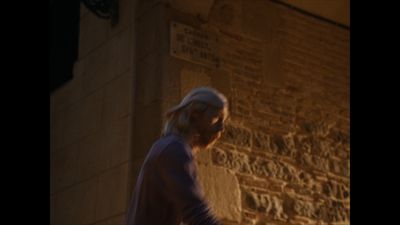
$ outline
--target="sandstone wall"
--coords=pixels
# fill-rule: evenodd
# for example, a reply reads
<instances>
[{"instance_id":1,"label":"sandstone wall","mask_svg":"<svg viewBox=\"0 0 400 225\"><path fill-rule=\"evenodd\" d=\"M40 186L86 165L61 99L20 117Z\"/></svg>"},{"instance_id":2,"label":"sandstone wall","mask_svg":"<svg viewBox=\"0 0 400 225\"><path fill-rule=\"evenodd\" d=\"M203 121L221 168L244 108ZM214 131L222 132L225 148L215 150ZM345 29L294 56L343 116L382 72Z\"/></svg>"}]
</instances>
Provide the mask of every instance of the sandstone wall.
<instances>
[{"instance_id":1,"label":"sandstone wall","mask_svg":"<svg viewBox=\"0 0 400 225\"><path fill-rule=\"evenodd\" d=\"M258 0L203 1L196 6L178 0L165 4L157 4L166 11L165 17L169 22L187 25L200 32L217 37L217 65L205 64L198 60L187 60L173 56L166 48L163 65L166 71L162 88L162 112L177 103L193 87L205 85L214 87L226 94L230 101L231 116L222 139L211 151L202 153L198 157L199 175L207 197L219 217L227 224L349 224L350 187L349 144L349 30L310 16L273 2Z\"/></svg>"}]
</instances>

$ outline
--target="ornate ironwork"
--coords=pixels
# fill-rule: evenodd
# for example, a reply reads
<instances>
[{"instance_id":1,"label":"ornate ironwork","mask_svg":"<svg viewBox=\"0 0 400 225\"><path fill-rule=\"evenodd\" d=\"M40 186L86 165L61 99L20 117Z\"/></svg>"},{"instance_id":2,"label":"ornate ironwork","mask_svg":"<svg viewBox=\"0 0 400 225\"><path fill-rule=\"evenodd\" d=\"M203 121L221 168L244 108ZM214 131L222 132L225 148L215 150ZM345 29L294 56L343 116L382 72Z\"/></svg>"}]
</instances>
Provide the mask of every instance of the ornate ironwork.
<instances>
[{"instance_id":1,"label":"ornate ironwork","mask_svg":"<svg viewBox=\"0 0 400 225\"><path fill-rule=\"evenodd\" d=\"M105 19L111 19L112 26L118 23L118 10L119 6L118 4L118 0L81 0L87 8L97 16L100 18Z\"/></svg>"}]
</instances>

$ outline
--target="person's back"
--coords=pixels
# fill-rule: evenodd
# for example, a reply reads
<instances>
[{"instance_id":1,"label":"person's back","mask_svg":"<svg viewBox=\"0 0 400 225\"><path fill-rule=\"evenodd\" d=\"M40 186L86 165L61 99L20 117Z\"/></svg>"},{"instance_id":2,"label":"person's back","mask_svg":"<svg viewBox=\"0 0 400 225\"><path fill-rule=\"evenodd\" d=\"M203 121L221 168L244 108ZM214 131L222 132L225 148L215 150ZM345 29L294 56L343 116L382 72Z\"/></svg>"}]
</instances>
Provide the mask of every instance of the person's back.
<instances>
[{"instance_id":1,"label":"person's back","mask_svg":"<svg viewBox=\"0 0 400 225\"><path fill-rule=\"evenodd\" d=\"M176 135L169 135L159 139L152 147L147 156L143 165L137 181L132 204L132 207L128 213L128 225L161 225L179 225L181 221L185 221L189 224L198 224L200 218L206 224L214 224L216 223L207 206L204 202L202 194L196 179L196 172L190 147L185 142L182 138Z\"/></svg>"},{"instance_id":2,"label":"person's back","mask_svg":"<svg viewBox=\"0 0 400 225\"><path fill-rule=\"evenodd\" d=\"M196 170L194 160L194 148L200 147L205 149L213 143L220 137L226 117L227 104L224 97L216 96L214 92L210 93L214 99L203 101L204 97L210 97L209 89L196 89L187 96L179 106L173 108L168 115L170 119L166 126L163 136L154 143L146 157L137 180L130 207L127 216L127 225L220 225L205 201L199 184L196 178Z\"/></svg>"}]
</instances>

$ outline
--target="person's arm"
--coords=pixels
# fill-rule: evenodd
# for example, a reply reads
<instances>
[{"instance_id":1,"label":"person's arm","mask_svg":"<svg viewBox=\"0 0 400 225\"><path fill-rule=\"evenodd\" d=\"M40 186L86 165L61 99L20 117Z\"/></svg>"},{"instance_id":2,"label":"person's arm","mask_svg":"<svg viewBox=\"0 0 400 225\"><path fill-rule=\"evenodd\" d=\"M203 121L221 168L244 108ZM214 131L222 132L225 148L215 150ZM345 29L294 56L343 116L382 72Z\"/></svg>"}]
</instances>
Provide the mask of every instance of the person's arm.
<instances>
[{"instance_id":1,"label":"person's arm","mask_svg":"<svg viewBox=\"0 0 400 225\"><path fill-rule=\"evenodd\" d=\"M157 164L159 173L166 190L166 194L171 200L180 212L181 213L183 222L189 225L221 225L211 212L206 202L204 201L199 184L194 176L195 166L192 158L187 153L181 143L175 142L168 145L159 156Z\"/></svg>"}]
</instances>

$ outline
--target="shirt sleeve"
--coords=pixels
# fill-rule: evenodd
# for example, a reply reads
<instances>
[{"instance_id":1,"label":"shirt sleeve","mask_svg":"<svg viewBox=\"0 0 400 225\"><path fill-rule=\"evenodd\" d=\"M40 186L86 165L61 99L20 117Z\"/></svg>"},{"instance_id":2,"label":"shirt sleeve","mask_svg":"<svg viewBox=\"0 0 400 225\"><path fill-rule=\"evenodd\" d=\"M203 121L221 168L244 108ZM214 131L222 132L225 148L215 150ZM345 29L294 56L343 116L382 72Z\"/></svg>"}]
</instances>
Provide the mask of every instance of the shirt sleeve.
<instances>
[{"instance_id":1,"label":"shirt sleeve","mask_svg":"<svg viewBox=\"0 0 400 225\"><path fill-rule=\"evenodd\" d=\"M193 157L189 154L181 143L177 142L173 142L166 147L159 156L158 161L158 169L161 176L160 178L165 186L166 195L176 207L182 217L183 222L189 225L221 225L212 213L208 205L204 200L199 184L195 176L195 165L193 161Z\"/></svg>"}]
</instances>

